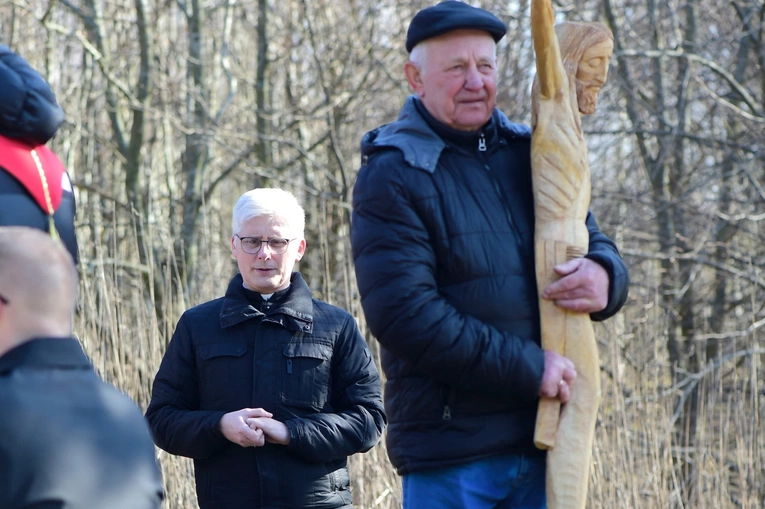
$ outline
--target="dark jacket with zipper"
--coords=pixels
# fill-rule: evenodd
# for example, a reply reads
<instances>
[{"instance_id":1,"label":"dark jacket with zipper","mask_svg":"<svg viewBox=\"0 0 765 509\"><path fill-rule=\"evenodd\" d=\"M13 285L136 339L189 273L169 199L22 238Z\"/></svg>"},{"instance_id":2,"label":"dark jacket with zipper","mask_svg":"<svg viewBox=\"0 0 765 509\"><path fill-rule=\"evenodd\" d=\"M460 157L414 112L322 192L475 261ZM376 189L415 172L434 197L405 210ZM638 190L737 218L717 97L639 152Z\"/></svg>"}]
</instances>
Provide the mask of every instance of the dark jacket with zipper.
<instances>
[{"instance_id":1,"label":"dark jacket with zipper","mask_svg":"<svg viewBox=\"0 0 765 509\"><path fill-rule=\"evenodd\" d=\"M385 402L389 422L387 443L390 459L400 474L467 462L507 452L535 452L532 438L544 362L540 341L539 318L534 261L534 213L530 161L530 129L511 123L498 109L479 133L462 133L433 120L417 98L411 96L395 122L368 133L362 141L362 166L354 188L351 236L357 281L368 325L382 346L382 365L386 375ZM593 216L588 213L589 257L603 266L610 276L608 307L591 317L599 321L615 314L625 302L628 288L628 273L614 243L600 231Z\"/></svg>"},{"instance_id":2,"label":"dark jacket with zipper","mask_svg":"<svg viewBox=\"0 0 765 509\"><path fill-rule=\"evenodd\" d=\"M300 273L293 273L290 286L262 304L252 303L252 292L244 289L241 274L232 279L225 296L190 309L180 319L156 377L147 416L157 445L165 451L194 459L198 503L201 509L256 508L346 508L352 504L346 460L349 455L368 450L378 442L385 425L379 374L353 317L346 311L313 298ZM223 414L246 408L263 408L288 427L291 441L285 446L267 443L264 447L245 448L227 440L217 426Z\"/></svg>"},{"instance_id":3,"label":"dark jacket with zipper","mask_svg":"<svg viewBox=\"0 0 765 509\"><path fill-rule=\"evenodd\" d=\"M47 82L20 56L4 45L0 45L0 135L22 143L29 146L30 150L46 143L52 138L64 119L64 114ZM23 167L7 168L0 165L0 226L26 226L49 232L48 212L40 207L18 176L22 173L31 173L30 179L38 179L38 170L31 162ZM78 262L78 249L75 233L75 201L69 176L64 173L54 182L48 182L52 192L61 193L61 200L53 215L56 229L74 260Z\"/></svg>"}]
</instances>

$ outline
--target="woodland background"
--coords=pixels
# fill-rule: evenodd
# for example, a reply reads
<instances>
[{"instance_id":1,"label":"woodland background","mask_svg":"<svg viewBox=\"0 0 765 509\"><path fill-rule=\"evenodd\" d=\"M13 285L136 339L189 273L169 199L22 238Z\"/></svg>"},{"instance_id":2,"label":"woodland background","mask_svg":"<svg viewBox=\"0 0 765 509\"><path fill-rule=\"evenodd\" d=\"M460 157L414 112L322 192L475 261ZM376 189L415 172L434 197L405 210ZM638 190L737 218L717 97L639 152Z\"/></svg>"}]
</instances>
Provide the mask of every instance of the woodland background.
<instances>
[{"instance_id":1,"label":"woodland background","mask_svg":"<svg viewBox=\"0 0 765 509\"><path fill-rule=\"evenodd\" d=\"M317 296L353 312L374 349L378 344L367 334L355 284L348 237L351 189L359 166L358 144L364 132L394 119L408 91L403 75L405 31L414 12L432 2L386 0L5 0L0 3L0 40L27 58L51 83L68 118L51 144L70 170L76 188L82 283L76 330L99 372L146 408L153 376L181 311L221 294L235 269L229 250L231 206L242 191L261 186L280 186L295 192L307 207L308 254L299 267ZM618 241L633 278L628 304L618 316L595 327L601 349L603 395L592 465L588 508L762 508L765 504L765 384L763 380L765 301L765 109L765 3L761 0L575 0L555 5L561 20L603 20L615 33L615 53L597 113L585 120L593 178L593 208L603 230ZM527 0L487 1L477 4L497 14L510 28L499 47L499 106L514 121L528 123L533 62ZM358 508L400 508L400 484L381 446L351 459ZM167 491L166 509L196 508L190 461L159 453Z\"/></svg>"}]
</instances>

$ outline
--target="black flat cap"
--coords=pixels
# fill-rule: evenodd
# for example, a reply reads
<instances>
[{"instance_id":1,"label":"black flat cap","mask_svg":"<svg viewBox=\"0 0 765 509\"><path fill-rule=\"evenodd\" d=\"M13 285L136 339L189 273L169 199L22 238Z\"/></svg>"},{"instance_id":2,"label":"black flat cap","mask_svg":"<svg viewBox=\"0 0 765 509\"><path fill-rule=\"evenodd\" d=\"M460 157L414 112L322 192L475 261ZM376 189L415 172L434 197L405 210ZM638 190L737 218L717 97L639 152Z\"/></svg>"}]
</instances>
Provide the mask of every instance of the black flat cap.
<instances>
[{"instance_id":1,"label":"black flat cap","mask_svg":"<svg viewBox=\"0 0 765 509\"><path fill-rule=\"evenodd\" d=\"M484 9L473 7L463 2L454 0L447 0L419 11L412 20L408 29L406 43L406 48L409 53L416 45L425 40L457 29L470 29L487 31L497 43L506 33L506 25L494 15Z\"/></svg>"}]
</instances>

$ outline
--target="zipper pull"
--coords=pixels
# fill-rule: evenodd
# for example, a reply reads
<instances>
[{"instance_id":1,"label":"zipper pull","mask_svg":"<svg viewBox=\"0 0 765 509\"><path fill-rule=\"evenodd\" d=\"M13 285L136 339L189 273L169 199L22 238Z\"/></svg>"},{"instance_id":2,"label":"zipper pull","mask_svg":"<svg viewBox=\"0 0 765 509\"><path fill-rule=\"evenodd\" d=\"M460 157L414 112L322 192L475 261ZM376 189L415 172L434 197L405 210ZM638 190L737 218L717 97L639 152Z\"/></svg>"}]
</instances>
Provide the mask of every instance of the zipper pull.
<instances>
[{"instance_id":1,"label":"zipper pull","mask_svg":"<svg viewBox=\"0 0 765 509\"><path fill-rule=\"evenodd\" d=\"M480 152L484 152L487 150L485 137L483 132L481 132L478 144L478 149Z\"/></svg>"},{"instance_id":2,"label":"zipper pull","mask_svg":"<svg viewBox=\"0 0 765 509\"><path fill-rule=\"evenodd\" d=\"M450 420L451 418L451 411L449 405L445 405L444 408L442 416L443 421L444 420Z\"/></svg>"},{"instance_id":3,"label":"zipper pull","mask_svg":"<svg viewBox=\"0 0 765 509\"><path fill-rule=\"evenodd\" d=\"M292 359L287 359L287 374L292 374Z\"/></svg>"}]
</instances>

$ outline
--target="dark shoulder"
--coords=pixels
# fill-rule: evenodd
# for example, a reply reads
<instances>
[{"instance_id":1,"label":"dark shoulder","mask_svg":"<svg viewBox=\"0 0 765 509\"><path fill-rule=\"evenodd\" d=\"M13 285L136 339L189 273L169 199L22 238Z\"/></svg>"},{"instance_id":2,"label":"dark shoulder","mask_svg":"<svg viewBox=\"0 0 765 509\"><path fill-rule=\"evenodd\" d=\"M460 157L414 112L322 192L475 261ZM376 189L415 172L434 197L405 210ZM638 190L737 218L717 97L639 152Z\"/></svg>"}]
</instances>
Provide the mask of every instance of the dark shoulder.
<instances>
[{"instance_id":1,"label":"dark shoulder","mask_svg":"<svg viewBox=\"0 0 765 509\"><path fill-rule=\"evenodd\" d=\"M525 139L530 141L532 132L531 127L527 125L511 122L503 112L496 108L493 114L494 120L497 124L502 135L509 140L521 140Z\"/></svg>"},{"instance_id":2,"label":"dark shoulder","mask_svg":"<svg viewBox=\"0 0 765 509\"><path fill-rule=\"evenodd\" d=\"M408 166L403 153L400 149L390 146L384 146L382 147L377 147L362 154L361 165L360 171L371 171L388 170L392 168L398 168Z\"/></svg>"},{"instance_id":3,"label":"dark shoulder","mask_svg":"<svg viewBox=\"0 0 765 509\"><path fill-rule=\"evenodd\" d=\"M346 310L340 307L328 303L319 299L312 298L314 318L314 321L321 319L326 321L330 321L336 324L342 325L346 324L349 320L354 320L353 316Z\"/></svg>"},{"instance_id":4,"label":"dark shoulder","mask_svg":"<svg viewBox=\"0 0 765 509\"><path fill-rule=\"evenodd\" d=\"M354 207L361 207L375 203L379 201L385 203L393 200L395 196L408 193L413 186L412 180L417 178L419 171L415 171L405 160L401 151L395 148L388 147L363 157L362 165L357 175L353 190L353 199Z\"/></svg>"},{"instance_id":5,"label":"dark shoulder","mask_svg":"<svg viewBox=\"0 0 765 509\"><path fill-rule=\"evenodd\" d=\"M330 335L334 337L347 336L350 330L357 329L357 325L352 315L344 309L314 298L313 301L313 313L314 335Z\"/></svg>"},{"instance_id":6,"label":"dark shoulder","mask_svg":"<svg viewBox=\"0 0 765 509\"><path fill-rule=\"evenodd\" d=\"M0 167L0 194L23 194L28 195L28 191L22 185L12 174L2 167Z\"/></svg>"},{"instance_id":7,"label":"dark shoulder","mask_svg":"<svg viewBox=\"0 0 765 509\"><path fill-rule=\"evenodd\" d=\"M122 425L126 425L126 419L130 418L133 425L139 425L141 429L146 429L142 411L132 399L109 382L103 380L94 375L94 384L97 384L102 395L101 400L104 404L105 409L105 413L113 417L114 422Z\"/></svg>"},{"instance_id":8,"label":"dark shoulder","mask_svg":"<svg viewBox=\"0 0 765 509\"><path fill-rule=\"evenodd\" d=\"M220 314L223 302L225 298L223 296L192 307L186 310L181 316L181 320L192 324L208 320L212 317L218 317Z\"/></svg>"}]
</instances>

